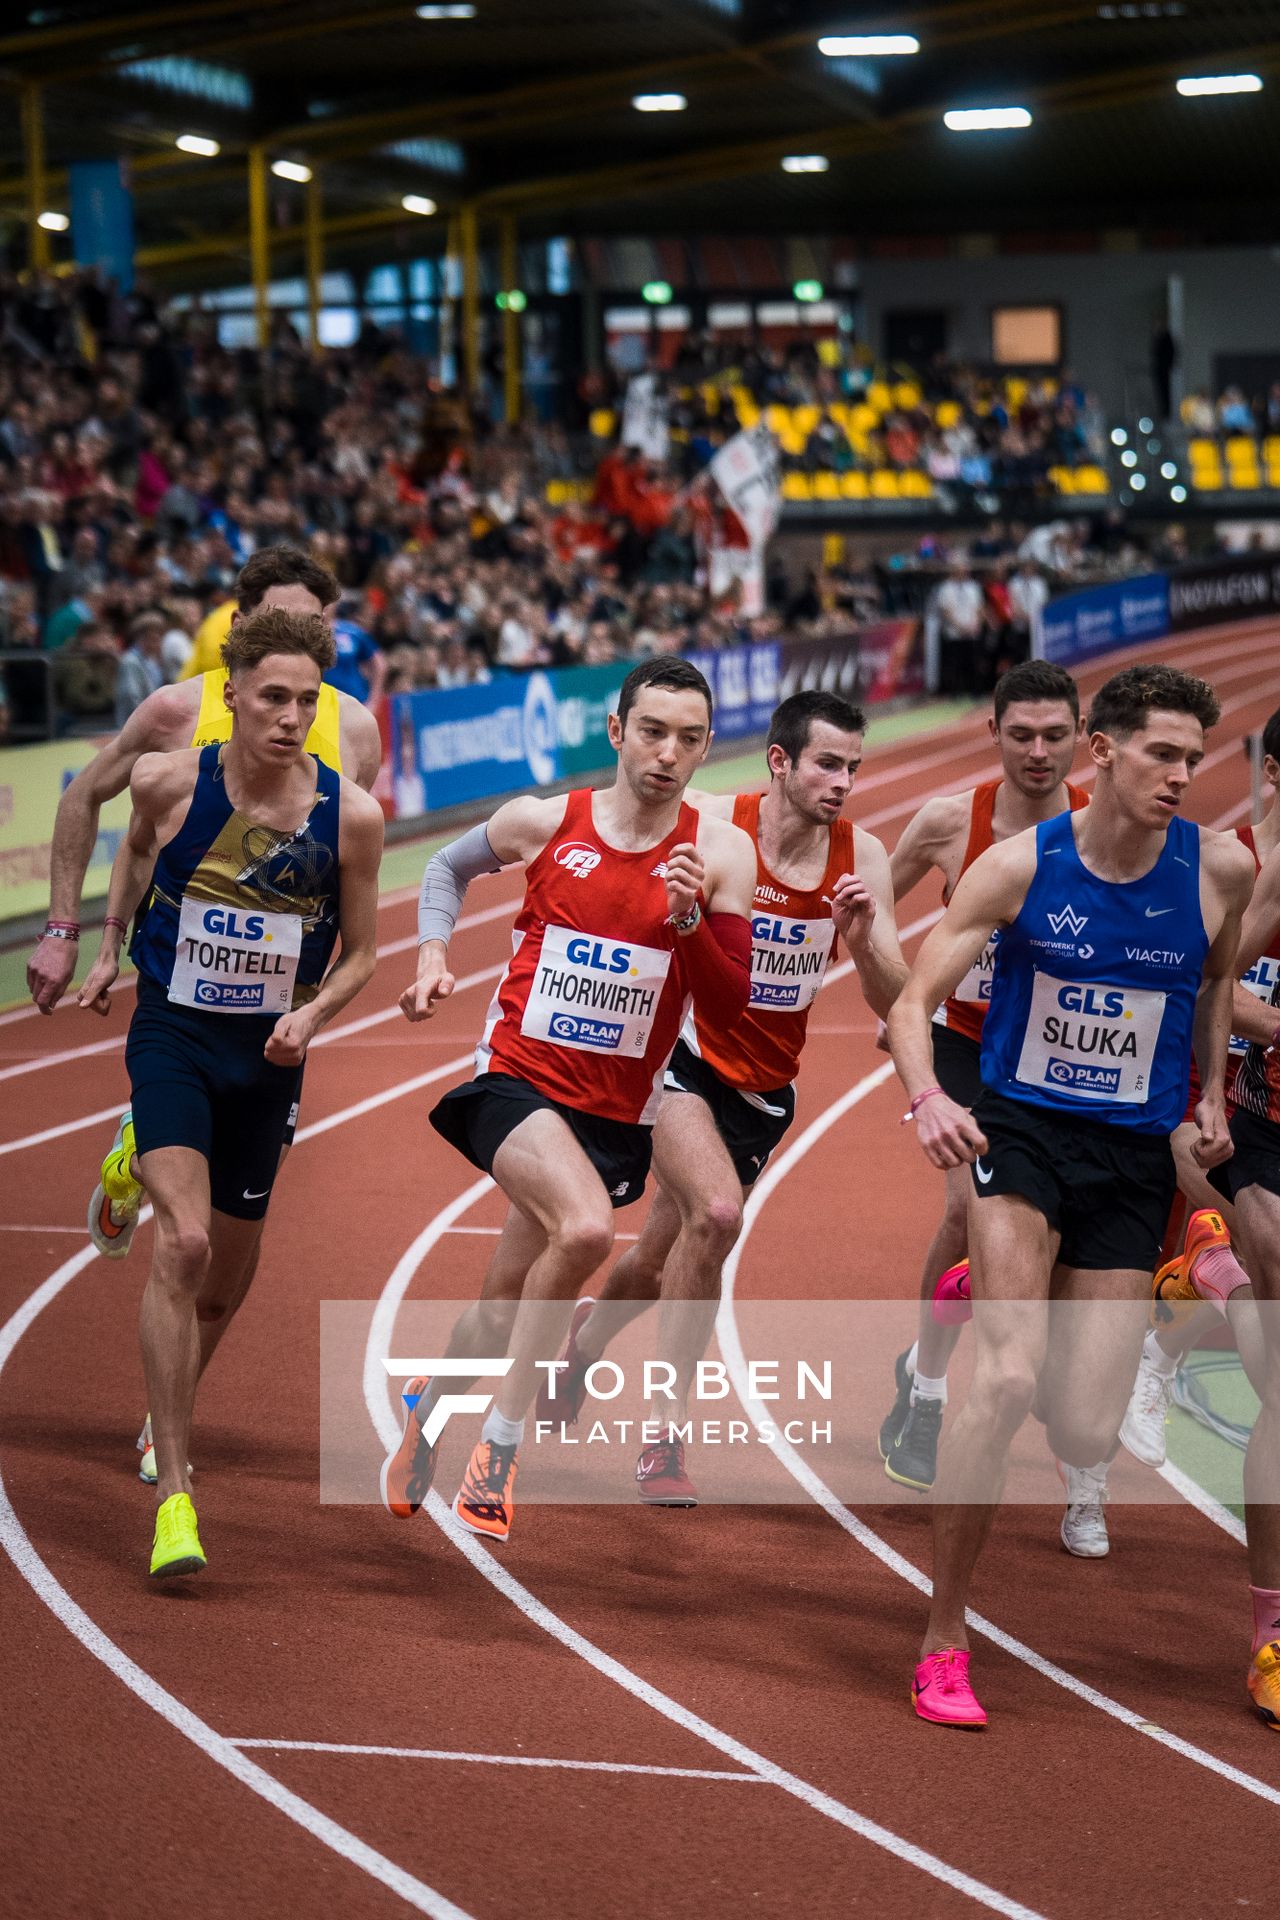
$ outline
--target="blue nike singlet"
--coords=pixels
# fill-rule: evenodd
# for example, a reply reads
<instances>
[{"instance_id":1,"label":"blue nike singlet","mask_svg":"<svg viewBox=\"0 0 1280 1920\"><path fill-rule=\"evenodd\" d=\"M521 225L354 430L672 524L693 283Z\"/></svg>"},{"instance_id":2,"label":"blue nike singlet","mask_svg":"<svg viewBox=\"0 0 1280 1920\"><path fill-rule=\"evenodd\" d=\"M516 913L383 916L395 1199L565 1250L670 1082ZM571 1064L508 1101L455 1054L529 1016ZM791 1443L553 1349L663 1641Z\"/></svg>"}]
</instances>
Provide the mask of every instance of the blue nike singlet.
<instances>
[{"instance_id":1,"label":"blue nike singlet","mask_svg":"<svg viewBox=\"0 0 1280 1920\"><path fill-rule=\"evenodd\" d=\"M1037 867L1023 904L997 945L990 1004L982 1036L981 1073L984 1084L1005 1098L1154 1136L1171 1134L1185 1116L1195 1006L1208 944L1200 907L1200 829L1175 815L1157 863L1143 879L1127 883L1104 882L1086 869L1076 849L1073 813L1066 812L1036 827Z\"/></svg>"}]
</instances>

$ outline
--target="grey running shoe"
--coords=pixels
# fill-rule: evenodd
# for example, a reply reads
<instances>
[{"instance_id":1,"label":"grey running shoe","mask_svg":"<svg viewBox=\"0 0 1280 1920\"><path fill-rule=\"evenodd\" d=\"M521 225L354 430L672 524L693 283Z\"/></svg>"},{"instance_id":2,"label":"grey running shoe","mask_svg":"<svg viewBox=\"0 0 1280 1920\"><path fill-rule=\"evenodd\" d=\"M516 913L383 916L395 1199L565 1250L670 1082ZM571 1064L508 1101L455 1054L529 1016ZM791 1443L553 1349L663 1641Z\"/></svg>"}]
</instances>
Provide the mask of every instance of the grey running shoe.
<instances>
[{"instance_id":1,"label":"grey running shoe","mask_svg":"<svg viewBox=\"0 0 1280 1920\"><path fill-rule=\"evenodd\" d=\"M906 1349L895 1361L896 1396L892 1408L880 1427L878 1443L881 1459L885 1460L907 1417L914 1375L906 1369L906 1362L910 1349Z\"/></svg>"},{"instance_id":2,"label":"grey running shoe","mask_svg":"<svg viewBox=\"0 0 1280 1920\"><path fill-rule=\"evenodd\" d=\"M939 1399L923 1398L910 1405L901 1431L885 1456L885 1474L896 1483L921 1491L930 1491L936 1476L938 1442L945 1404Z\"/></svg>"}]
</instances>

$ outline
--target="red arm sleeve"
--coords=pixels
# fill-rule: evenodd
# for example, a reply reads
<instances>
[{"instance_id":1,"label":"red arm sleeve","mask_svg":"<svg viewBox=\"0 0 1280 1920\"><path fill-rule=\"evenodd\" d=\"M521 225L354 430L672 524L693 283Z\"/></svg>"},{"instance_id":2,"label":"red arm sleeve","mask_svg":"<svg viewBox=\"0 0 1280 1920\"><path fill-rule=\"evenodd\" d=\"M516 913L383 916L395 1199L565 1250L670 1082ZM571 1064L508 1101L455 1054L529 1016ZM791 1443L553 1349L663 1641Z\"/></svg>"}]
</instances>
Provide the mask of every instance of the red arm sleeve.
<instances>
[{"instance_id":1,"label":"red arm sleeve","mask_svg":"<svg viewBox=\"0 0 1280 1920\"><path fill-rule=\"evenodd\" d=\"M747 1008L750 992L751 937L749 921L739 914L704 912L695 932L675 938L685 977L700 1015L706 1023L727 1029L736 1023Z\"/></svg>"}]
</instances>

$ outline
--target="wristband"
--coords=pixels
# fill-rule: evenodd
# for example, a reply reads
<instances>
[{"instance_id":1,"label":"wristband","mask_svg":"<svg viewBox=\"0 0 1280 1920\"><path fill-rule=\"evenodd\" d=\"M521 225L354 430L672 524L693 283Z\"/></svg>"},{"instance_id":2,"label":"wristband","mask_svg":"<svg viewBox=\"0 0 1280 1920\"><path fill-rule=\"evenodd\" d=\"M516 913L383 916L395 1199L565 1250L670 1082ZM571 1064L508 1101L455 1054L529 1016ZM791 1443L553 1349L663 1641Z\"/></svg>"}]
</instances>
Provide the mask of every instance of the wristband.
<instances>
[{"instance_id":1,"label":"wristband","mask_svg":"<svg viewBox=\"0 0 1280 1920\"><path fill-rule=\"evenodd\" d=\"M924 1090L911 1099L908 1112L904 1114L900 1124L905 1125L914 1122L919 1107L930 1098L944 1093L944 1089L937 1084Z\"/></svg>"},{"instance_id":2,"label":"wristband","mask_svg":"<svg viewBox=\"0 0 1280 1920\"><path fill-rule=\"evenodd\" d=\"M702 918L702 914L700 902L696 901L688 913L680 917L670 916L669 923L679 935L687 935L696 930Z\"/></svg>"},{"instance_id":3,"label":"wristband","mask_svg":"<svg viewBox=\"0 0 1280 1920\"><path fill-rule=\"evenodd\" d=\"M73 943L79 943L79 927L73 923L61 923L49 922L44 928L42 938L51 937Z\"/></svg>"},{"instance_id":4,"label":"wristband","mask_svg":"<svg viewBox=\"0 0 1280 1920\"><path fill-rule=\"evenodd\" d=\"M123 919L117 916L107 916L104 922L104 929L115 927L119 929L122 935L128 933L128 923Z\"/></svg>"}]
</instances>

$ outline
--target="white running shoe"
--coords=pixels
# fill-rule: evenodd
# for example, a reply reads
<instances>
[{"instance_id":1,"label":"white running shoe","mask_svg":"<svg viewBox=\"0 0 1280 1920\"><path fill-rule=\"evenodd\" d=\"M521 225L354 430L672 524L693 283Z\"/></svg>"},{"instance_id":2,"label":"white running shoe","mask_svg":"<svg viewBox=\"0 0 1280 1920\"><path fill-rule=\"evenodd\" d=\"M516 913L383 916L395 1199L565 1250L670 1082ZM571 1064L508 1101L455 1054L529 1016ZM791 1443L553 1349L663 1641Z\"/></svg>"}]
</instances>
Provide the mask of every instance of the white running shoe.
<instances>
[{"instance_id":1,"label":"white running shoe","mask_svg":"<svg viewBox=\"0 0 1280 1920\"><path fill-rule=\"evenodd\" d=\"M1152 1364L1144 1350L1119 1436L1122 1443L1134 1458L1153 1468L1160 1468L1166 1460L1166 1429L1176 1372L1164 1372Z\"/></svg>"},{"instance_id":2,"label":"white running shoe","mask_svg":"<svg viewBox=\"0 0 1280 1920\"><path fill-rule=\"evenodd\" d=\"M136 1443L136 1450L141 1456L138 1469L138 1477L145 1484L152 1486L156 1485L158 1477L154 1445L152 1440L151 1417L149 1411ZM188 1462L188 1474L194 1474L194 1467Z\"/></svg>"},{"instance_id":3,"label":"white running shoe","mask_svg":"<svg viewBox=\"0 0 1280 1920\"><path fill-rule=\"evenodd\" d=\"M1059 1470L1067 1490L1067 1506L1061 1523L1060 1534L1063 1546L1074 1556L1088 1558L1104 1558L1110 1550L1104 1510L1107 1493L1107 1475L1105 1470L1079 1469L1059 1462Z\"/></svg>"}]
</instances>

